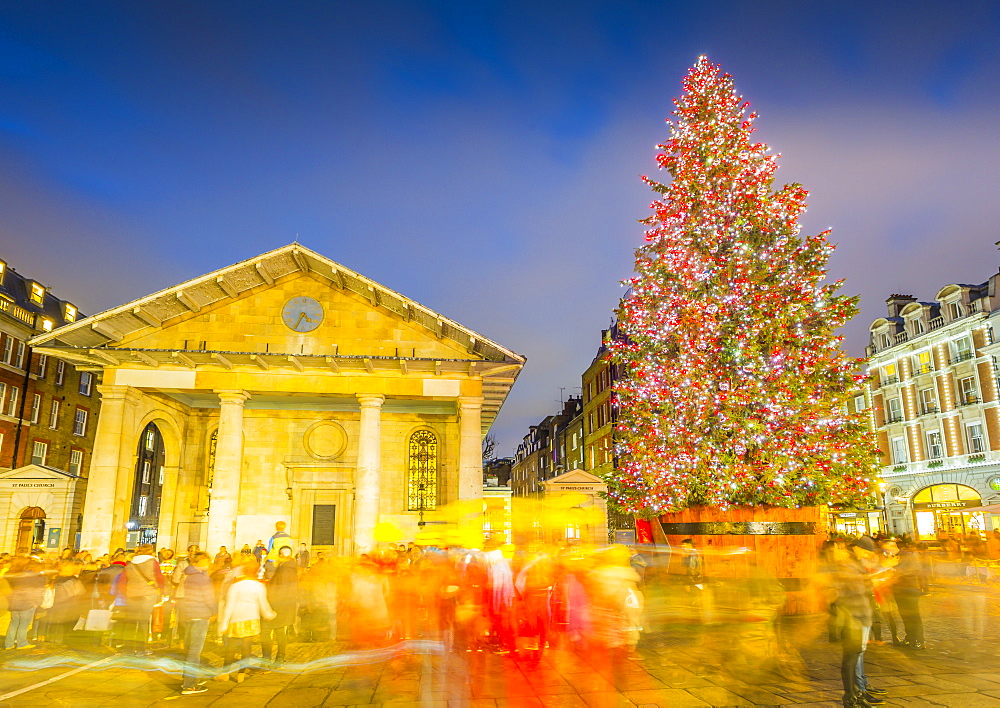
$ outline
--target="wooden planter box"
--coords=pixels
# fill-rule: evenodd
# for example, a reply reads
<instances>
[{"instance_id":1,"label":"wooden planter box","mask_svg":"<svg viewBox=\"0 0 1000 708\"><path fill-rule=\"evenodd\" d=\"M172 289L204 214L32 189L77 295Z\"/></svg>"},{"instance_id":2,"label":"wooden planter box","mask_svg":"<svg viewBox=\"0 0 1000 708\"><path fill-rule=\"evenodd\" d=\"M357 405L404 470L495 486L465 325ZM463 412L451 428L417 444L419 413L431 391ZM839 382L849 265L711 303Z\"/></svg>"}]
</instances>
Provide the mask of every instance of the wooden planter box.
<instances>
[{"instance_id":1,"label":"wooden planter box","mask_svg":"<svg viewBox=\"0 0 1000 708\"><path fill-rule=\"evenodd\" d=\"M794 615L819 611L822 602L812 585L818 570L819 548L826 538L825 507L807 507L795 509L775 507L733 508L725 511L712 507L694 507L658 517L662 532L670 546L677 549L684 539L691 538L696 549L702 552L705 579L748 578L755 570L775 578L789 591L785 611ZM676 556L671 560L672 572L680 572L680 556ZM730 554L722 551L746 548L750 553Z\"/></svg>"}]
</instances>

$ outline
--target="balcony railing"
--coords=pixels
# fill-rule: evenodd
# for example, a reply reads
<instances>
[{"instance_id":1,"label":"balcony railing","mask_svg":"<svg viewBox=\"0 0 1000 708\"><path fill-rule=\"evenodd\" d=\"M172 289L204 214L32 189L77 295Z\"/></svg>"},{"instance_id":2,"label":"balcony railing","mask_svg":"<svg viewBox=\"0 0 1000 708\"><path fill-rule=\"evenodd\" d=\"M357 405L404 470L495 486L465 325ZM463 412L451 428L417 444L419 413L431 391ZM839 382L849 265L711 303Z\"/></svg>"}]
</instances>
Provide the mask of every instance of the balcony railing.
<instances>
[{"instance_id":1,"label":"balcony railing","mask_svg":"<svg viewBox=\"0 0 1000 708\"><path fill-rule=\"evenodd\" d=\"M981 402L981 400L978 396L974 395L968 395L960 397L958 404L960 406L965 406L977 404Z\"/></svg>"},{"instance_id":2,"label":"balcony railing","mask_svg":"<svg viewBox=\"0 0 1000 708\"><path fill-rule=\"evenodd\" d=\"M922 406L920 415L926 415L940 413L939 408L935 405Z\"/></svg>"},{"instance_id":3,"label":"balcony railing","mask_svg":"<svg viewBox=\"0 0 1000 708\"><path fill-rule=\"evenodd\" d=\"M932 330L938 329L944 325L944 318L939 316L939 317L931 319L929 323L929 329Z\"/></svg>"},{"instance_id":4,"label":"balcony railing","mask_svg":"<svg viewBox=\"0 0 1000 708\"><path fill-rule=\"evenodd\" d=\"M887 424L892 424L899 423L904 421L904 416L901 414L894 414L887 417Z\"/></svg>"},{"instance_id":5,"label":"balcony railing","mask_svg":"<svg viewBox=\"0 0 1000 708\"><path fill-rule=\"evenodd\" d=\"M971 351L964 351L959 353L950 359L950 364L954 365L955 364L972 359L974 357L974 353Z\"/></svg>"},{"instance_id":6,"label":"balcony railing","mask_svg":"<svg viewBox=\"0 0 1000 708\"><path fill-rule=\"evenodd\" d=\"M880 381L880 386L884 386L899 383L899 378L895 375L886 377Z\"/></svg>"},{"instance_id":7,"label":"balcony railing","mask_svg":"<svg viewBox=\"0 0 1000 708\"><path fill-rule=\"evenodd\" d=\"M914 373L915 375L926 374L931 373L934 369L932 365L927 363L915 367Z\"/></svg>"},{"instance_id":8,"label":"balcony railing","mask_svg":"<svg viewBox=\"0 0 1000 708\"><path fill-rule=\"evenodd\" d=\"M895 344L900 344L906 342L908 339L908 335L905 331L900 333L897 333L894 337Z\"/></svg>"}]
</instances>

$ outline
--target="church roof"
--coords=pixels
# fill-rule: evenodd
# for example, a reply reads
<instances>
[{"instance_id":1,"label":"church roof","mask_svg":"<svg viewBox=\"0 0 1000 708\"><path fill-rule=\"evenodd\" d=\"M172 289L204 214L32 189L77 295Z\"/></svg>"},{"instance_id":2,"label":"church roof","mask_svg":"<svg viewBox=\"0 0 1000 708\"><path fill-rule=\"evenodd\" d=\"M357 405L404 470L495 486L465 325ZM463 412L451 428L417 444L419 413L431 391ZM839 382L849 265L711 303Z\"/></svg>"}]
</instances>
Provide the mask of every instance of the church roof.
<instances>
[{"instance_id":1,"label":"church roof","mask_svg":"<svg viewBox=\"0 0 1000 708\"><path fill-rule=\"evenodd\" d=\"M162 363L181 364L194 368L202 364L241 364L244 359L263 368L273 365L311 366L372 372L373 368L406 359L410 370L475 372L484 377L484 429L489 427L526 358L470 329L300 244L293 243L60 327L31 339L29 345L80 363L102 366L130 363L157 366ZM332 355L312 357L288 353L216 352L193 350L170 352L155 350L130 350L116 348L125 338L145 328L163 326L166 322L237 298L250 291L297 272L307 273L324 278L340 289L352 292L369 301L373 307L380 308L423 328L437 337L458 343L470 355L468 359L427 361L414 357L393 357Z\"/></svg>"}]
</instances>

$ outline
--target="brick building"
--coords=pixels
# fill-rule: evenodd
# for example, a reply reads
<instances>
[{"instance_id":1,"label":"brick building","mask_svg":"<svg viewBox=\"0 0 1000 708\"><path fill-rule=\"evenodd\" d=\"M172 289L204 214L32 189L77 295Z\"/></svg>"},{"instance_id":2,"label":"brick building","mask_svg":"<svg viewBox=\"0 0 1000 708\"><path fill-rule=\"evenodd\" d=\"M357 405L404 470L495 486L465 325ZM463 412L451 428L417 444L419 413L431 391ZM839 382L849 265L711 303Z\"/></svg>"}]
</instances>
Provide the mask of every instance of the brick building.
<instances>
[{"instance_id":1,"label":"brick building","mask_svg":"<svg viewBox=\"0 0 1000 708\"><path fill-rule=\"evenodd\" d=\"M75 545L99 406L95 371L78 369L65 361L34 352L27 343L30 338L76 320L79 315L76 306L55 296L42 282L23 276L0 260L0 519L0 548L12 552L36 545L48 549Z\"/></svg>"},{"instance_id":2,"label":"brick building","mask_svg":"<svg viewBox=\"0 0 1000 708\"><path fill-rule=\"evenodd\" d=\"M924 541L950 534L980 533L1000 526L1000 517L982 507L1000 502L1000 422L998 418L997 357L1000 353L995 334L1000 320L999 274L980 284L952 284L940 289L931 302L922 302L909 295L893 295L887 299L888 315L874 321L870 328L869 363L872 422L882 454L882 483L886 521L890 531L913 534ZM860 396L854 403L858 410L866 404Z\"/></svg>"}]
</instances>

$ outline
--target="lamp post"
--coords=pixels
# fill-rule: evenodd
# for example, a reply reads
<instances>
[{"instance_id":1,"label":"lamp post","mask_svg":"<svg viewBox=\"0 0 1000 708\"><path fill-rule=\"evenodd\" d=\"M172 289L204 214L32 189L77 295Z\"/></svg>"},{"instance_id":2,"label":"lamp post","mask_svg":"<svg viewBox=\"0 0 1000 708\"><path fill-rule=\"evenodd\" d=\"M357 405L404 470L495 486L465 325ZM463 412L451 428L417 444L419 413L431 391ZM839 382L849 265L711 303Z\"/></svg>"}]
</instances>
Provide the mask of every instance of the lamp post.
<instances>
[{"instance_id":1,"label":"lamp post","mask_svg":"<svg viewBox=\"0 0 1000 708\"><path fill-rule=\"evenodd\" d=\"M883 524L883 533L888 534L889 530L888 525L889 527L885 494L887 485L885 481L879 481L878 485L880 492L880 508Z\"/></svg>"}]
</instances>

